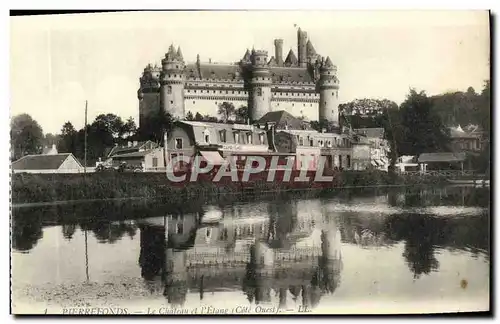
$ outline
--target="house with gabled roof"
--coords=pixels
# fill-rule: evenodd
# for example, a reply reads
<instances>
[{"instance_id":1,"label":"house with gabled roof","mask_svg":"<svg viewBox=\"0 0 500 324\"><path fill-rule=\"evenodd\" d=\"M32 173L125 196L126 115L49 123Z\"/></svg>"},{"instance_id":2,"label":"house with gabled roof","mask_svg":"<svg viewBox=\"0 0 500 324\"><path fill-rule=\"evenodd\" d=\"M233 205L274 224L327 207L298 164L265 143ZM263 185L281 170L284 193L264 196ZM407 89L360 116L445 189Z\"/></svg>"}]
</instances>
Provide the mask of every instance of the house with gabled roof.
<instances>
[{"instance_id":1,"label":"house with gabled roof","mask_svg":"<svg viewBox=\"0 0 500 324\"><path fill-rule=\"evenodd\" d=\"M27 155L21 158L16 161L12 162L11 166L14 173L84 173L84 168L80 162L75 157L72 153L59 153L57 154L53 154Z\"/></svg>"}]
</instances>

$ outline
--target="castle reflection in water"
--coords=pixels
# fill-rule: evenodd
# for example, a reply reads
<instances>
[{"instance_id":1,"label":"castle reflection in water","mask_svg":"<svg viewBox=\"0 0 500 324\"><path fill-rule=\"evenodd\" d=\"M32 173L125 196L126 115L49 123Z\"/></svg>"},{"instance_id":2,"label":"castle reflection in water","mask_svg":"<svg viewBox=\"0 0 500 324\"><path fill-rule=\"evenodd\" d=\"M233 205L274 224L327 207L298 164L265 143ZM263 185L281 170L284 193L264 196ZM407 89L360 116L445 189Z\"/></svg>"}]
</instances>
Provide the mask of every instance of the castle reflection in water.
<instances>
[{"instance_id":1,"label":"castle reflection in water","mask_svg":"<svg viewBox=\"0 0 500 324\"><path fill-rule=\"evenodd\" d=\"M139 262L143 277L151 293L163 293L171 305L183 305L188 292L199 292L199 296L202 300L205 293L237 288L243 290L251 304L270 303L272 294L279 297L279 307L287 308L287 298L308 307L317 306L322 295L335 292L341 281L342 260L340 231L335 221L324 218L322 214L309 215L310 210L318 210L319 206L309 206L303 202L287 202L267 205L266 217L259 217L258 209L263 207L261 203L255 205L255 209L246 207L244 211L255 210L255 216L243 215L237 207L225 212L213 209L201 212L181 215L169 215L137 221L140 232L140 251Z\"/></svg>"}]
</instances>

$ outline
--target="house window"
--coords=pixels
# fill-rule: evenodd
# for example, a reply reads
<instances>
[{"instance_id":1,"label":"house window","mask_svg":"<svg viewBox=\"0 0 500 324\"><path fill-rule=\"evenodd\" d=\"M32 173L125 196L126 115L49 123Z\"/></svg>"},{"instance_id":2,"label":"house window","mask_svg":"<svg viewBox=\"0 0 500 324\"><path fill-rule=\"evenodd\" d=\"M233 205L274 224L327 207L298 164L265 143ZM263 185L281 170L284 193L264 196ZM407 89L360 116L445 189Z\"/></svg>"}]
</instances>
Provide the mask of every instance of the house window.
<instances>
[{"instance_id":1,"label":"house window","mask_svg":"<svg viewBox=\"0 0 500 324\"><path fill-rule=\"evenodd\" d=\"M177 226L176 230L177 234L183 234L183 225L182 223L178 223Z\"/></svg>"},{"instance_id":2,"label":"house window","mask_svg":"<svg viewBox=\"0 0 500 324\"><path fill-rule=\"evenodd\" d=\"M175 141L175 148L178 149L182 149L183 147L183 142L182 138L176 138Z\"/></svg>"},{"instance_id":3,"label":"house window","mask_svg":"<svg viewBox=\"0 0 500 324\"><path fill-rule=\"evenodd\" d=\"M152 161L152 165L154 168L158 167L158 159L157 157L153 157Z\"/></svg>"},{"instance_id":4,"label":"house window","mask_svg":"<svg viewBox=\"0 0 500 324\"><path fill-rule=\"evenodd\" d=\"M310 146L314 146L314 141L312 137L310 140L309 138L309 144Z\"/></svg>"},{"instance_id":5,"label":"house window","mask_svg":"<svg viewBox=\"0 0 500 324\"><path fill-rule=\"evenodd\" d=\"M302 137L299 137L299 145L302 146L304 145L304 141Z\"/></svg>"},{"instance_id":6,"label":"house window","mask_svg":"<svg viewBox=\"0 0 500 324\"><path fill-rule=\"evenodd\" d=\"M350 155L346 155L346 158L347 168L350 168L351 166L351 159Z\"/></svg>"},{"instance_id":7,"label":"house window","mask_svg":"<svg viewBox=\"0 0 500 324\"><path fill-rule=\"evenodd\" d=\"M167 94L171 94L172 92L172 86L168 86L167 89Z\"/></svg>"},{"instance_id":8,"label":"house window","mask_svg":"<svg viewBox=\"0 0 500 324\"><path fill-rule=\"evenodd\" d=\"M234 137L235 143L239 143L239 133L235 132L234 135Z\"/></svg>"},{"instance_id":9,"label":"house window","mask_svg":"<svg viewBox=\"0 0 500 324\"><path fill-rule=\"evenodd\" d=\"M206 143L210 143L210 138L209 134L205 134L205 141Z\"/></svg>"},{"instance_id":10,"label":"house window","mask_svg":"<svg viewBox=\"0 0 500 324\"><path fill-rule=\"evenodd\" d=\"M226 141L226 132L225 130L221 130L220 133L220 138L221 142L225 143Z\"/></svg>"},{"instance_id":11,"label":"house window","mask_svg":"<svg viewBox=\"0 0 500 324\"><path fill-rule=\"evenodd\" d=\"M264 134L260 133L262 134L259 134L259 136L260 144L264 144Z\"/></svg>"},{"instance_id":12,"label":"house window","mask_svg":"<svg viewBox=\"0 0 500 324\"><path fill-rule=\"evenodd\" d=\"M252 144L252 135L253 134L249 133L247 135L247 144Z\"/></svg>"}]
</instances>

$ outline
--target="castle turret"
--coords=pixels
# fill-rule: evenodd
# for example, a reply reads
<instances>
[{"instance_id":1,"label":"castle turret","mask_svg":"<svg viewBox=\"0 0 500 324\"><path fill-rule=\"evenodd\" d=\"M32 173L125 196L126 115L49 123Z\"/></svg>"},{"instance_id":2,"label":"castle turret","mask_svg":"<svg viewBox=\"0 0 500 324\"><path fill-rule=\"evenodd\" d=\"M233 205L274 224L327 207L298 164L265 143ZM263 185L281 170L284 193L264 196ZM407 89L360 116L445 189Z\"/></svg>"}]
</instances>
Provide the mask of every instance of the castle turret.
<instances>
[{"instance_id":1,"label":"castle turret","mask_svg":"<svg viewBox=\"0 0 500 324\"><path fill-rule=\"evenodd\" d=\"M338 109L339 103L338 95L339 85L338 79L336 75L337 71L337 67L333 65L329 57L321 63L320 72L320 78L318 82L318 86L320 95L319 110L319 120L326 120L330 122L335 126L339 127L339 113Z\"/></svg>"},{"instance_id":2,"label":"castle turret","mask_svg":"<svg viewBox=\"0 0 500 324\"><path fill-rule=\"evenodd\" d=\"M161 83L160 99L161 107L165 113L170 113L174 118L183 119L185 116L184 101L184 84L185 80L184 69L185 65L180 48L176 51L172 45L171 45L168 52L162 60Z\"/></svg>"},{"instance_id":3,"label":"castle turret","mask_svg":"<svg viewBox=\"0 0 500 324\"><path fill-rule=\"evenodd\" d=\"M277 65L279 66L283 66L283 39L276 39L274 40L275 50L275 60Z\"/></svg>"},{"instance_id":4,"label":"castle turret","mask_svg":"<svg viewBox=\"0 0 500 324\"><path fill-rule=\"evenodd\" d=\"M144 70L139 80L140 82L140 87L137 92L139 103L139 125L142 127L147 127L146 122L149 116L157 114L160 106L159 102L160 82L160 75L161 69L155 65L154 67L149 63Z\"/></svg>"},{"instance_id":5,"label":"castle turret","mask_svg":"<svg viewBox=\"0 0 500 324\"><path fill-rule=\"evenodd\" d=\"M307 32L303 32L299 27L297 34L298 42L298 61L299 67L306 67L307 65Z\"/></svg>"},{"instance_id":6,"label":"castle turret","mask_svg":"<svg viewBox=\"0 0 500 324\"><path fill-rule=\"evenodd\" d=\"M252 69L252 77L250 82L251 90L251 94L249 97L250 117L252 121L256 121L270 111L271 107L271 86L272 82L269 69L267 65L267 51L257 51L253 50L251 55Z\"/></svg>"}]
</instances>

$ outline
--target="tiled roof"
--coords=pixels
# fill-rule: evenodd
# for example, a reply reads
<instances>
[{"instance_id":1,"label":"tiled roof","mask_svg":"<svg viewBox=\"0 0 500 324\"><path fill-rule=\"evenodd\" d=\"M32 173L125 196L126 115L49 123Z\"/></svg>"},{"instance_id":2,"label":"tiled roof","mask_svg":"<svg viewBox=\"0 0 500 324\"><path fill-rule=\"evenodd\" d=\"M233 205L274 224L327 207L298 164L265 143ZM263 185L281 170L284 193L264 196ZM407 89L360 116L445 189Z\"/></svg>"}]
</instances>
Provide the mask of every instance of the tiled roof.
<instances>
[{"instance_id":1,"label":"tiled roof","mask_svg":"<svg viewBox=\"0 0 500 324\"><path fill-rule=\"evenodd\" d=\"M74 157L71 153L59 153L61 154L45 155L27 155L12 163L12 169L17 170L55 170L59 168L62 164L69 156ZM74 159L79 163L78 160Z\"/></svg>"},{"instance_id":2,"label":"tiled roof","mask_svg":"<svg viewBox=\"0 0 500 324\"><path fill-rule=\"evenodd\" d=\"M299 130L307 130L311 129L309 123L303 121L295 117L289 113L283 110L279 111L275 111L266 113L262 118L255 123L259 125L264 125L269 122L274 123L277 129L286 129L284 128Z\"/></svg>"},{"instance_id":3,"label":"tiled roof","mask_svg":"<svg viewBox=\"0 0 500 324\"><path fill-rule=\"evenodd\" d=\"M418 158L418 162L422 163L433 162L461 162L465 160L466 156L464 152L458 153L449 152L446 152L442 153L422 153Z\"/></svg>"},{"instance_id":4,"label":"tiled roof","mask_svg":"<svg viewBox=\"0 0 500 324\"><path fill-rule=\"evenodd\" d=\"M314 82L310 75L306 68L279 67L271 67L270 70L273 82Z\"/></svg>"},{"instance_id":5,"label":"tiled roof","mask_svg":"<svg viewBox=\"0 0 500 324\"><path fill-rule=\"evenodd\" d=\"M450 136L453 138L475 138L479 137L479 134L475 133L471 133L463 130L460 126L456 127L450 127Z\"/></svg>"},{"instance_id":6,"label":"tiled roof","mask_svg":"<svg viewBox=\"0 0 500 324\"><path fill-rule=\"evenodd\" d=\"M242 79L241 75L240 66L233 64L220 64L204 63L200 63L200 72L195 64L188 64L186 68L186 76L189 78L215 79L223 79L228 80L237 79Z\"/></svg>"},{"instance_id":7,"label":"tiled roof","mask_svg":"<svg viewBox=\"0 0 500 324\"><path fill-rule=\"evenodd\" d=\"M291 48L285 60L285 65L290 65L294 66L298 65L298 60L292 49Z\"/></svg>"},{"instance_id":8,"label":"tiled roof","mask_svg":"<svg viewBox=\"0 0 500 324\"><path fill-rule=\"evenodd\" d=\"M149 141L140 141L135 145L128 147L130 146L115 146L111 148L107 148L106 150L110 152L106 154L104 154L108 157L115 155L129 153L134 152L138 150L146 144L149 143L153 144L153 147L158 147L156 146L158 145L153 142Z\"/></svg>"}]
</instances>

